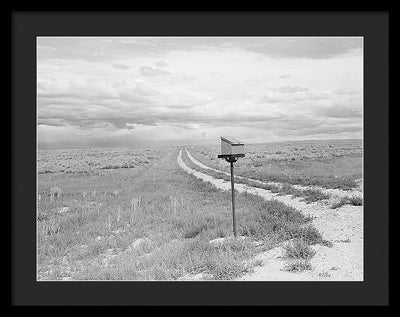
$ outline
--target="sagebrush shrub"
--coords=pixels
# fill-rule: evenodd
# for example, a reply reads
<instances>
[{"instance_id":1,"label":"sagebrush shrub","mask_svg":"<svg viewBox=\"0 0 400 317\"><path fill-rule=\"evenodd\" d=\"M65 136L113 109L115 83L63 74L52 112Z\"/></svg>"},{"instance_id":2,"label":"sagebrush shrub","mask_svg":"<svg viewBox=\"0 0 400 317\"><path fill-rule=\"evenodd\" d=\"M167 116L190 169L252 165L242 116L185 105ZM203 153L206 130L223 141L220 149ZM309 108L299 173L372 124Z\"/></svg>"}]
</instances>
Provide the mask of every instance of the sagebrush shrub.
<instances>
[{"instance_id":1,"label":"sagebrush shrub","mask_svg":"<svg viewBox=\"0 0 400 317\"><path fill-rule=\"evenodd\" d=\"M284 247L285 251L287 257L291 258L304 259L308 259L312 258L315 254L315 251L311 249L311 247L302 239L296 239L289 243Z\"/></svg>"}]
</instances>

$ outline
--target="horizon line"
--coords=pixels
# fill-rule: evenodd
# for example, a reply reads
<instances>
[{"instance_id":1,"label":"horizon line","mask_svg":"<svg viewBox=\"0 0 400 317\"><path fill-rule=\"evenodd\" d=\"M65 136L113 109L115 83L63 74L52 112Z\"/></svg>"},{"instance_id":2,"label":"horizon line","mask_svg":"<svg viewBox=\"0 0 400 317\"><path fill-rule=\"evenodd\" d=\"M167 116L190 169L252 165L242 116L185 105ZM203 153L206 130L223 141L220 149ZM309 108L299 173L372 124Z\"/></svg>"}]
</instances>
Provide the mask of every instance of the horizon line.
<instances>
[{"instance_id":1,"label":"horizon line","mask_svg":"<svg viewBox=\"0 0 400 317\"><path fill-rule=\"evenodd\" d=\"M213 142L212 141L203 143L195 143L191 144L184 142L179 143L181 144L172 144L168 145L168 141L160 142L154 141L156 142L148 142L141 144L137 144L118 146L99 146L77 147L40 147L37 144L37 150L74 150L107 149L128 148L139 147L139 148L167 146L173 147L194 146L214 145L214 143L219 143L219 141ZM249 142L244 145L249 144L251 145L256 144L278 143L293 142L313 142L320 141L318 142L329 141L336 141L363 140L363 138L339 138L335 139L312 139L290 140L267 141L263 142Z\"/></svg>"}]
</instances>

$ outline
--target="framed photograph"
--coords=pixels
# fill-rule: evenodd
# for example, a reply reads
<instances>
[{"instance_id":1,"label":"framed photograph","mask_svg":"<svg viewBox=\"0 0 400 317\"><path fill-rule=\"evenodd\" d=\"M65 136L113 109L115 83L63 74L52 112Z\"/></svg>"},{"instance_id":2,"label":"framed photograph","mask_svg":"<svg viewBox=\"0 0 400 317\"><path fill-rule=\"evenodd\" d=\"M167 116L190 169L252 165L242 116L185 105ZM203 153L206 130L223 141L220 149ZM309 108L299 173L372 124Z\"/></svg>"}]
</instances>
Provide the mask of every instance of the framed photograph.
<instances>
[{"instance_id":1,"label":"framed photograph","mask_svg":"<svg viewBox=\"0 0 400 317\"><path fill-rule=\"evenodd\" d=\"M12 304L17 305L237 305L291 306L298 305L388 305L388 62L388 12L290 12L12 12Z\"/></svg>"}]
</instances>

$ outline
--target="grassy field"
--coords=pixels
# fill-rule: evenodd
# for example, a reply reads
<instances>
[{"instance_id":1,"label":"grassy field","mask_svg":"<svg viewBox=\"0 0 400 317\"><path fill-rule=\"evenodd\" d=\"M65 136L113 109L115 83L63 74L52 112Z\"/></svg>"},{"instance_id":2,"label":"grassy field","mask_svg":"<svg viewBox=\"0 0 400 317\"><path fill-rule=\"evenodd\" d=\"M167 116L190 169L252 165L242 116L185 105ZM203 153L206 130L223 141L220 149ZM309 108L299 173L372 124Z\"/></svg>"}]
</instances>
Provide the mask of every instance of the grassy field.
<instances>
[{"instance_id":1,"label":"grassy field","mask_svg":"<svg viewBox=\"0 0 400 317\"><path fill-rule=\"evenodd\" d=\"M304 190L295 188L292 184L284 183L281 185L262 183L249 179L235 177L235 183L245 184L256 188L261 188L270 191L279 195L290 195L294 197L302 197L303 201L309 203L318 201L323 200L328 200L330 196L317 189L304 189ZM190 160L187 155L185 150L183 155L186 159L184 163L192 169L211 176L218 179L223 179L230 182L230 175L225 174L225 173L203 168L197 165ZM352 202L352 200L344 200L344 199L337 203L339 207L339 204L343 205Z\"/></svg>"},{"instance_id":2,"label":"grassy field","mask_svg":"<svg viewBox=\"0 0 400 317\"><path fill-rule=\"evenodd\" d=\"M202 182L180 169L176 162L178 148L159 148L155 149L136 149L40 151L38 157L37 253L38 259L38 280L174 280L202 273L206 279L229 280L249 271L259 263L251 260L253 255L290 239L300 240L307 245L324 242L320 234L312 225L310 218L303 216L300 212L277 201L265 201L260 197L244 193L236 195L238 233L248 238L240 240L231 240L221 245L209 244L210 240L231 235L231 216L230 193L218 190L210 184ZM263 241L261 246L254 241ZM295 246L307 247L299 243Z\"/></svg>"},{"instance_id":3,"label":"grassy field","mask_svg":"<svg viewBox=\"0 0 400 317\"><path fill-rule=\"evenodd\" d=\"M37 166L38 174L65 173L76 174L80 173L85 174L89 174L98 173L103 170L119 169L130 168L139 168L149 164L160 157L168 149L156 147L158 148L140 149L130 149L126 148L108 149L90 149L48 150L40 150L38 153L38 164Z\"/></svg>"},{"instance_id":4,"label":"grassy field","mask_svg":"<svg viewBox=\"0 0 400 317\"><path fill-rule=\"evenodd\" d=\"M357 187L357 181L362 178L362 140L333 140L331 141L311 141L285 142L262 144L253 144L245 145L246 157L239 160L235 165L235 174L264 181L303 185L314 185L329 188L336 188L347 190ZM188 147L193 157L204 164L222 171L228 172L229 166L226 162L217 158L220 150L220 144L213 145Z\"/></svg>"}]
</instances>

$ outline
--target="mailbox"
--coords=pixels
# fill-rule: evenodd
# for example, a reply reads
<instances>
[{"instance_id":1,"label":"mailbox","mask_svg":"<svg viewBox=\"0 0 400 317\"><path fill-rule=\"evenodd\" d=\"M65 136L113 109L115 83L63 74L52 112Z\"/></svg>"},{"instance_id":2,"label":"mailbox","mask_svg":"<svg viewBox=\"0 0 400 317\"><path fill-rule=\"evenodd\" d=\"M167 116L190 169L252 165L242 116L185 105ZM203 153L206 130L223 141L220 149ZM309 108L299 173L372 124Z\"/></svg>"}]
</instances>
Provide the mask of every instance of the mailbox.
<instances>
[{"instance_id":1,"label":"mailbox","mask_svg":"<svg viewBox=\"0 0 400 317\"><path fill-rule=\"evenodd\" d=\"M245 157L244 150L244 143L234 138L230 137L221 137L221 155L218 155L218 158L222 158L226 160L226 161L230 163L231 179L232 206L233 224L233 231L235 238L237 235L236 228L235 205L234 181L234 163L241 157Z\"/></svg>"},{"instance_id":2,"label":"mailbox","mask_svg":"<svg viewBox=\"0 0 400 317\"><path fill-rule=\"evenodd\" d=\"M244 143L234 138L230 137L221 137L221 155L225 155L244 156Z\"/></svg>"}]
</instances>

